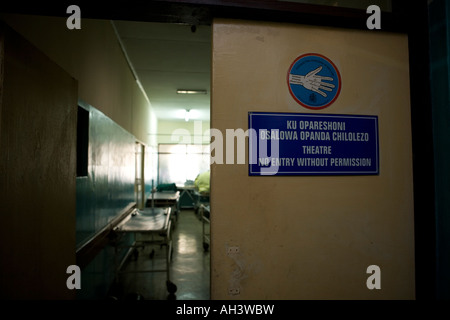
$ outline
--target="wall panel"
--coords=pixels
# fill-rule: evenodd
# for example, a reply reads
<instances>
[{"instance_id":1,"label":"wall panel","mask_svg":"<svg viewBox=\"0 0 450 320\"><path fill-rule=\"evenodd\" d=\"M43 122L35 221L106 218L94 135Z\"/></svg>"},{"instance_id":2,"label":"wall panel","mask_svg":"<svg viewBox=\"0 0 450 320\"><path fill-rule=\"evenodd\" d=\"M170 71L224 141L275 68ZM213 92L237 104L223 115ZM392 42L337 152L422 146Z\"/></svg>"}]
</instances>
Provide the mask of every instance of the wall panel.
<instances>
[{"instance_id":1,"label":"wall panel","mask_svg":"<svg viewBox=\"0 0 450 320\"><path fill-rule=\"evenodd\" d=\"M2 54L1 61L3 71L0 134L0 212L3 230L0 234L0 298L5 299L70 299L74 297L75 292L67 289L66 282L68 276L65 271L69 265L75 264L75 203L77 91L77 82L68 74L42 53L12 30L2 24L0 28Z\"/></svg>"},{"instance_id":2,"label":"wall panel","mask_svg":"<svg viewBox=\"0 0 450 320\"><path fill-rule=\"evenodd\" d=\"M379 119L380 174L375 176L304 176L282 177L274 176L248 177L248 164L213 164L211 173L212 299L411 299L415 296L414 273L414 220L409 83L408 48L407 36L399 34L296 25L225 20L216 20L213 26L212 98L211 126L225 134L226 129L248 129L248 111L374 115ZM341 73L342 89L339 97L330 107L318 111L302 108L289 93L286 81L288 69L295 58L306 53L320 53L333 61ZM381 267L382 290L368 290L366 268L373 264ZM240 254L228 255L227 249L234 246L240 247ZM229 290L238 287L240 294L232 295Z\"/></svg>"}]
</instances>

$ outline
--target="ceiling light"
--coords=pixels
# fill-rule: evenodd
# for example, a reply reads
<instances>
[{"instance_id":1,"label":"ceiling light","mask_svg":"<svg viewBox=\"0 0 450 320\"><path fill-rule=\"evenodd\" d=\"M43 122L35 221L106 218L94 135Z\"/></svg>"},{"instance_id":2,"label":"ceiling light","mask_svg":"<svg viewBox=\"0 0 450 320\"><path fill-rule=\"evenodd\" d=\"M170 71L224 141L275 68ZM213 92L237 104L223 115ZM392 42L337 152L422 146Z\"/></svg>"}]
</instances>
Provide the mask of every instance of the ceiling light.
<instances>
[{"instance_id":1,"label":"ceiling light","mask_svg":"<svg viewBox=\"0 0 450 320\"><path fill-rule=\"evenodd\" d=\"M186 109L185 112L185 121L188 122L190 118L190 109Z\"/></svg>"},{"instance_id":2,"label":"ceiling light","mask_svg":"<svg viewBox=\"0 0 450 320\"><path fill-rule=\"evenodd\" d=\"M207 91L205 90L192 90L178 89L177 92L177 94L207 94Z\"/></svg>"}]
</instances>

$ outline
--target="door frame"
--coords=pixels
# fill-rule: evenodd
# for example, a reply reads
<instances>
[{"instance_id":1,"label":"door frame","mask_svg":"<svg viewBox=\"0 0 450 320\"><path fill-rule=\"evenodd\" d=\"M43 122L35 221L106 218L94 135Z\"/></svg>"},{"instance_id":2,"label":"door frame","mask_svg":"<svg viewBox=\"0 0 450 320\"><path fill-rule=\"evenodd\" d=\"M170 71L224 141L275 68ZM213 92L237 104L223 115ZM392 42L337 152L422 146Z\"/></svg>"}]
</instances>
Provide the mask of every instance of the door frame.
<instances>
[{"instance_id":1,"label":"door frame","mask_svg":"<svg viewBox=\"0 0 450 320\"><path fill-rule=\"evenodd\" d=\"M423 79L429 79L430 72L429 59L428 8L427 1L402 1L392 0L392 11L381 13L381 30L368 30L366 26L368 15L365 10L270 0L263 1L249 0L224 1L220 0L164 0L147 2L130 0L125 8L116 3L83 3L81 10L82 18L177 23L196 25L211 25L214 18L226 18L303 24L363 30L370 32L396 32L408 34L410 77L411 121L412 129L414 200L416 277L416 299L428 299L436 297L436 253L434 159L431 93L429 86L423 86ZM0 12L68 17L66 11L68 3L44 3L40 1L24 6L17 2L5 3L0 6Z\"/></svg>"}]
</instances>

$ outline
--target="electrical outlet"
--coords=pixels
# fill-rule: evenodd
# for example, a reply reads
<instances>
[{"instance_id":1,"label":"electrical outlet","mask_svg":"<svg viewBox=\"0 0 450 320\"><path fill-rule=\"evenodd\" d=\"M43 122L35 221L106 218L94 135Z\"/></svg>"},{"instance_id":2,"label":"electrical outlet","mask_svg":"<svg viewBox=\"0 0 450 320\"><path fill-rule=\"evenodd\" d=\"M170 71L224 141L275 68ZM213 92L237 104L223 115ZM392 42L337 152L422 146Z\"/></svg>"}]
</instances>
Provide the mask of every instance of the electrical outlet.
<instances>
[{"instance_id":1,"label":"electrical outlet","mask_svg":"<svg viewBox=\"0 0 450 320\"><path fill-rule=\"evenodd\" d=\"M233 247L228 247L227 250L228 255L232 254L236 254L240 252L238 251L240 251L238 246L231 246Z\"/></svg>"},{"instance_id":2,"label":"electrical outlet","mask_svg":"<svg viewBox=\"0 0 450 320\"><path fill-rule=\"evenodd\" d=\"M229 291L229 295L239 295L240 293L240 289L238 288L230 288Z\"/></svg>"}]
</instances>

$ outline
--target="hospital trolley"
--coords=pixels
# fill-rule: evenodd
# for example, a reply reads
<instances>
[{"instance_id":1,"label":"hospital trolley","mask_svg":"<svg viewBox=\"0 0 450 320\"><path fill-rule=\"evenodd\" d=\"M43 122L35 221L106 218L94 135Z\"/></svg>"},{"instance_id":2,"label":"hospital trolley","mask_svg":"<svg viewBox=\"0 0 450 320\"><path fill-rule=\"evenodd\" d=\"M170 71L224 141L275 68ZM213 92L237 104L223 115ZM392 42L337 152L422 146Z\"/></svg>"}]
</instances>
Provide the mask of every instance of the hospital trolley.
<instances>
[{"instance_id":1,"label":"hospital trolley","mask_svg":"<svg viewBox=\"0 0 450 320\"><path fill-rule=\"evenodd\" d=\"M172 242L171 233L172 223L171 219L172 213L172 208L156 207L152 208L136 209L114 228L113 231L119 238L127 234L133 234L134 240L130 245L120 244L120 241L115 241L116 263L116 275L123 273L148 272L166 272L167 277L166 284L168 292L172 294L176 292L177 288L175 284L171 282L170 275L170 265L172 253ZM121 271L122 264L118 260L119 249L125 247L130 248L134 251L134 255L138 254L137 248L144 248L150 245L158 245L167 247L165 256L166 264L166 269L153 269L141 270ZM154 253L153 249L150 258L152 258Z\"/></svg>"}]
</instances>

